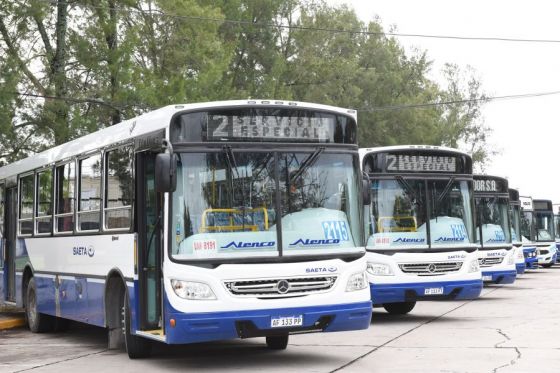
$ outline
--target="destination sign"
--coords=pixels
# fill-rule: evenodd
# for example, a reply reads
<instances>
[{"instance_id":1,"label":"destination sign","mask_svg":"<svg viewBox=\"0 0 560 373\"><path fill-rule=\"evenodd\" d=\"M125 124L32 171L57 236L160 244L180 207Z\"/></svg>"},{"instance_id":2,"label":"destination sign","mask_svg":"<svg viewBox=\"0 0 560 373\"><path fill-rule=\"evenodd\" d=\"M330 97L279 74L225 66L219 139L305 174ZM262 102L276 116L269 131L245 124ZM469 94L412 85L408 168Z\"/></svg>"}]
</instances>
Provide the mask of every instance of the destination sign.
<instances>
[{"instance_id":1,"label":"destination sign","mask_svg":"<svg viewBox=\"0 0 560 373\"><path fill-rule=\"evenodd\" d=\"M525 210L533 210L533 202L531 198L529 197L525 197L521 196L519 197L521 204L522 208Z\"/></svg>"},{"instance_id":2,"label":"destination sign","mask_svg":"<svg viewBox=\"0 0 560 373\"><path fill-rule=\"evenodd\" d=\"M431 172L454 173L457 169L457 161L456 157L446 156L416 155L388 154L386 157L387 166L386 167L387 171L404 172Z\"/></svg>"},{"instance_id":3,"label":"destination sign","mask_svg":"<svg viewBox=\"0 0 560 373\"><path fill-rule=\"evenodd\" d=\"M552 202L548 200L533 200L533 206L534 210L540 210L549 211L553 211L553 209Z\"/></svg>"},{"instance_id":4,"label":"destination sign","mask_svg":"<svg viewBox=\"0 0 560 373\"><path fill-rule=\"evenodd\" d=\"M208 139L234 139L247 140L254 139L277 140L300 140L314 142L325 142L332 138L331 129L334 128L334 117L281 116L269 115L208 115L207 129Z\"/></svg>"},{"instance_id":5,"label":"destination sign","mask_svg":"<svg viewBox=\"0 0 560 373\"><path fill-rule=\"evenodd\" d=\"M509 189L509 196L510 202L518 202L519 200L519 192L517 190L513 189Z\"/></svg>"},{"instance_id":6,"label":"destination sign","mask_svg":"<svg viewBox=\"0 0 560 373\"><path fill-rule=\"evenodd\" d=\"M491 193L508 193L508 185L507 180L503 179L499 179L491 177L475 176L474 179L474 191L480 193L488 192Z\"/></svg>"}]
</instances>

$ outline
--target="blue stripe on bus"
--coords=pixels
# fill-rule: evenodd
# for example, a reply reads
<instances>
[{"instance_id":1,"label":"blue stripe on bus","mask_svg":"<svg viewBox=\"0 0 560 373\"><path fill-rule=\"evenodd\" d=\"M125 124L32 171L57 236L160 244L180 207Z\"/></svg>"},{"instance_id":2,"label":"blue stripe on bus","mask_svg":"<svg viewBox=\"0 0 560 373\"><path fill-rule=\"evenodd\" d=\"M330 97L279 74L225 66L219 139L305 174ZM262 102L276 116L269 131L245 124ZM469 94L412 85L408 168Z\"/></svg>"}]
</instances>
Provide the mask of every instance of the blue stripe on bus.
<instances>
[{"instance_id":1,"label":"blue stripe on bus","mask_svg":"<svg viewBox=\"0 0 560 373\"><path fill-rule=\"evenodd\" d=\"M407 300L406 293L412 291L416 294L417 300L421 300L425 293L425 289L438 288L443 287L443 294L437 295L443 297L450 295L453 291L457 292L455 299L473 299L478 297L482 291L483 285L481 279L476 280L456 281L441 281L417 283L404 283L382 284L376 284L370 283L370 290L372 299L374 304L379 305L386 303L392 303L403 302ZM430 296L428 299L432 300L434 296Z\"/></svg>"},{"instance_id":2,"label":"blue stripe on bus","mask_svg":"<svg viewBox=\"0 0 560 373\"><path fill-rule=\"evenodd\" d=\"M15 296L16 306L19 307L23 307L22 283L23 277L23 273L21 272L16 272L15 277Z\"/></svg>"},{"instance_id":3,"label":"blue stripe on bus","mask_svg":"<svg viewBox=\"0 0 560 373\"><path fill-rule=\"evenodd\" d=\"M170 344L181 344L219 340L234 339L239 338L238 327L238 322L250 323L262 334L277 334L282 332L282 328L271 328L271 318L286 316L303 316L303 328L313 326L321 317L328 316L332 317L331 321L323 332L366 329L370 325L372 307L371 302L364 302L348 304L274 309L200 313L190 314L177 311L166 301L165 320L175 319L176 325L173 329L166 324L166 342Z\"/></svg>"},{"instance_id":4,"label":"blue stripe on bus","mask_svg":"<svg viewBox=\"0 0 560 373\"><path fill-rule=\"evenodd\" d=\"M516 270L502 270L500 271L483 271L481 276L491 276L491 280L488 280L488 282L499 284L510 284L514 283L516 278L517 272Z\"/></svg>"},{"instance_id":5,"label":"blue stripe on bus","mask_svg":"<svg viewBox=\"0 0 560 373\"><path fill-rule=\"evenodd\" d=\"M0 270L0 303L2 303L5 301L4 290L5 286L4 284L7 279L5 278L4 271L2 270ZM0 257L2 255L1 251L0 253Z\"/></svg>"},{"instance_id":6,"label":"blue stripe on bus","mask_svg":"<svg viewBox=\"0 0 560 373\"><path fill-rule=\"evenodd\" d=\"M39 312L103 327L105 324L105 314L104 301L105 283L101 282L97 279L88 279L84 277L79 277L71 278L65 277L59 278L60 283L58 289L59 305L59 311L57 314L56 297L56 290L54 276L44 276L36 275L35 279L37 290L37 299Z\"/></svg>"},{"instance_id":7,"label":"blue stripe on bus","mask_svg":"<svg viewBox=\"0 0 560 373\"><path fill-rule=\"evenodd\" d=\"M59 277L59 285L58 290L59 306L57 311L56 298L55 275L42 275L38 274L34 276L37 289L37 304L39 312L50 315L69 319L102 327L105 327L105 280L97 278L65 276ZM133 329L137 329L137 306L136 302L137 296L137 288L136 283L129 282L127 285L129 293L132 315ZM17 297L16 301L18 306L23 306L22 282L23 274L18 272L16 275L16 293ZM1 293L0 301L4 299L4 294ZM4 286L0 286L2 290Z\"/></svg>"},{"instance_id":8,"label":"blue stripe on bus","mask_svg":"<svg viewBox=\"0 0 560 373\"><path fill-rule=\"evenodd\" d=\"M526 269L538 269L538 258L536 257L532 258L527 258L525 259Z\"/></svg>"},{"instance_id":9,"label":"blue stripe on bus","mask_svg":"<svg viewBox=\"0 0 560 373\"><path fill-rule=\"evenodd\" d=\"M516 263L516 268L517 274L521 274L525 273L526 267L526 263L524 262L522 263Z\"/></svg>"}]
</instances>

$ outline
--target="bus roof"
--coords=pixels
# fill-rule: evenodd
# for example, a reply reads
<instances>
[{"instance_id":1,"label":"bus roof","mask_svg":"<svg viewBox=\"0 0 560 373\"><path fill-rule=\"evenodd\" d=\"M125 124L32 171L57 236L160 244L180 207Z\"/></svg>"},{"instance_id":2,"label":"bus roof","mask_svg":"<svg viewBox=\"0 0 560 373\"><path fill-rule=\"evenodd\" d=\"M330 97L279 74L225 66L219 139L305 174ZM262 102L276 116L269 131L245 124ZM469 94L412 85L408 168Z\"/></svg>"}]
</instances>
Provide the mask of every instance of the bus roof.
<instances>
[{"instance_id":1,"label":"bus roof","mask_svg":"<svg viewBox=\"0 0 560 373\"><path fill-rule=\"evenodd\" d=\"M299 108L323 110L348 115L354 119L358 118L355 110L319 104L293 101L271 100L230 100L199 103L171 105L160 108L97 131L15 162L0 168L0 180L47 165L62 161L68 158L82 154L115 144L126 142L133 138L157 131L169 128L171 119L175 113L190 110L197 110L211 108L257 107L276 107Z\"/></svg>"}]
</instances>

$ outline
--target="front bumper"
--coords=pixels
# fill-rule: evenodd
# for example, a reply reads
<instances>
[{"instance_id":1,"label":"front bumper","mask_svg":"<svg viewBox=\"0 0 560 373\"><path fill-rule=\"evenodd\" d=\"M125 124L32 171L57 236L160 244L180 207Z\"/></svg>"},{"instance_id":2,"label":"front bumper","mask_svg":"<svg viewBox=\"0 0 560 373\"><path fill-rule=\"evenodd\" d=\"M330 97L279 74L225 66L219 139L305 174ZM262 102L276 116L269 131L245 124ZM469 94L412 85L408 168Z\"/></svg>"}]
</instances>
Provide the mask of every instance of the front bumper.
<instances>
[{"instance_id":1,"label":"front bumper","mask_svg":"<svg viewBox=\"0 0 560 373\"><path fill-rule=\"evenodd\" d=\"M516 278L517 272L516 270L502 270L500 271L482 271L482 277L484 282L489 282L497 284L509 284L514 283Z\"/></svg>"},{"instance_id":2,"label":"front bumper","mask_svg":"<svg viewBox=\"0 0 560 373\"><path fill-rule=\"evenodd\" d=\"M166 320L175 319L176 327L166 327L166 342L170 344L181 344L219 340L279 335L307 332L331 332L367 329L370 325L372 306L371 302L362 302L349 304L273 309L199 313L189 314L177 311L168 304L166 312ZM271 319L278 317L298 316L303 315L303 325L298 327L278 328L271 328Z\"/></svg>"},{"instance_id":3,"label":"front bumper","mask_svg":"<svg viewBox=\"0 0 560 373\"><path fill-rule=\"evenodd\" d=\"M482 290L483 284L481 279L475 280L435 282L413 283L377 284L370 283L370 291L374 305L380 305L386 303L392 303L410 301L433 300L473 299L478 297ZM434 288L443 288L443 294L433 295L425 295L425 290Z\"/></svg>"},{"instance_id":4,"label":"front bumper","mask_svg":"<svg viewBox=\"0 0 560 373\"><path fill-rule=\"evenodd\" d=\"M538 257L538 264L541 265L548 265L556 263L557 258L557 254L556 253L554 254L547 254L540 257Z\"/></svg>"},{"instance_id":5,"label":"front bumper","mask_svg":"<svg viewBox=\"0 0 560 373\"><path fill-rule=\"evenodd\" d=\"M516 271L518 275L523 274L525 272L526 268L526 263L524 262L522 263L516 263Z\"/></svg>"},{"instance_id":6,"label":"front bumper","mask_svg":"<svg viewBox=\"0 0 560 373\"><path fill-rule=\"evenodd\" d=\"M538 267L538 258L536 257L532 257L534 258L527 258L525 259L526 269L537 269Z\"/></svg>"}]
</instances>

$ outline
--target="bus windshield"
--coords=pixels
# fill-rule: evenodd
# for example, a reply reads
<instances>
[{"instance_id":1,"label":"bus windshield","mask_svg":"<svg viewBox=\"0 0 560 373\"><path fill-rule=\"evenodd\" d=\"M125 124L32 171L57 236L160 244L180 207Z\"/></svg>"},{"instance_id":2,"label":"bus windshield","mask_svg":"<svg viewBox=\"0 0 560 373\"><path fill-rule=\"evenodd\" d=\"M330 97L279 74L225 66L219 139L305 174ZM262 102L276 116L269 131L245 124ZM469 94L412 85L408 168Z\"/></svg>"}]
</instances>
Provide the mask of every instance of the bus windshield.
<instances>
[{"instance_id":1,"label":"bus windshield","mask_svg":"<svg viewBox=\"0 0 560 373\"><path fill-rule=\"evenodd\" d=\"M363 250L360 246L361 240L357 172L357 159L351 154L324 154L320 148L314 152L282 152L238 151L225 147L222 151L202 153L182 153L178 154L177 189L173 194L172 219L172 256L179 260L214 260L253 257L285 256L307 254L319 255ZM279 246L279 234L281 234L282 251Z\"/></svg>"},{"instance_id":2,"label":"bus windshield","mask_svg":"<svg viewBox=\"0 0 560 373\"><path fill-rule=\"evenodd\" d=\"M396 180L374 180L371 185L372 202L370 206L370 216L369 223L371 235L368 240L368 247L381 247L385 246L394 247L410 246L419 247L428 247L427 243L426 224L425 184L423 180L410 180L398 179Z\"/></svg>"},{"instance_id":3,"label":"bus windshield","mask_svg":"<svg viewBox=\"0 0 560 373\"><path fill-rule=\"evenodd\" d=\"M553 241L554 239L553 215L551 211L536 211L535 213L537 234L537 241Z\"/></svg>"},{"instance_id":4,"label":"bus windshield","mask_svg":"<svg viewBox=\"0 0 560 373\"><path fill-rule=\"evenodd\" d=\"M477 197L477 204L476 206L479 218L477 230L477 242L482 242L483 246L491 246L508 244L512 242L511 227L509 217L509 202L508 198L502 197Z\"/></svg>"},{"instance_id":5,"label":"bus windshield","mask_svg":"<svg viewBox=\"0 0 560 373\"><path fill-rule=\"evenodd\" d=\"M560 240L560 215L554 215L555 227L555 236L556 240Z\"/></svg>"},{"instance_id":6,"label":"bus windshield","mask_svg":"<svg viewBox=\"0 0 560 373\"><path fill-rule=\"evenodd\" d=\"M405 179L397 177L393 179L373 180L371 188L372 203L370 207L368 249L397 249L405 247L418 249L427 248L436 248L441 246L474 247L472 196L472 188L467 181L457 181L453 179L439 180ZM428 242L428 229L430 238Z\"/></svg>"},{"instance_id":7,"label":"bus windshield","mask_svg":"<svg viewBox=\"0 0 560 373\"><path fill-rule=\"evenodd\" d=\"M457 181L453 179L447 180L432 180L428 181L428 192L430 196L430 214L431 218L430 222L431 242L434 246L451 245L468 246L474 242L474 236L473 232L474 222L472 203L472 198L473 194L472 187L467 181Z\"/></svg>"},{"instance_id":8,"label":"bus windshield","mask_svg":"<svg viewBox=\"0 0 560 373\"><path fill-rule=\"evenodd\" d=\"M530 242L534 241L533 233L532 229L534 224L533 219L533 212L531 211L523 211L521 215L521 235L522 241L530 241Z\"/></svg>"},{"instance_id":9,"label":"bus windshield","mask_svg":"<svg viewBox=\"0 0 560 373\"><path fill-rule=\"evenodd\" d=\"M516 206L511 206L510 211L511 229L510 227L512 242L520 242L521 240L521 223L520 210L520 206L514 205Z\"/></svg>"}]
</instances>

